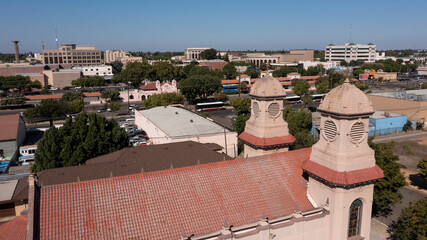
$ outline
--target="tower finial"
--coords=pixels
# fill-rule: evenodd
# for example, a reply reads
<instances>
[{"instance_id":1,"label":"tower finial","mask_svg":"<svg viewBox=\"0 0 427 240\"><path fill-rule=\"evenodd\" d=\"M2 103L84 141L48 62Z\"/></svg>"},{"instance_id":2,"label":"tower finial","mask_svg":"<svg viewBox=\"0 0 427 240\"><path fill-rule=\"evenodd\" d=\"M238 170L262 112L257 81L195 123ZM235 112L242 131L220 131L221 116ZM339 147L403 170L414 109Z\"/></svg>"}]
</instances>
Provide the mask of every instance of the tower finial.
<instances>
[{"instance_id":1,"label":"tower finial","mask_svg":"<svg viewBox=\"0 0 427 240\"><path fill-rule=\"evenodd\" d=\"M350 83L349 78L349 66L347 66L346 74L346 78L344 82L345 83Z\"/></svg>"}]
</instances>

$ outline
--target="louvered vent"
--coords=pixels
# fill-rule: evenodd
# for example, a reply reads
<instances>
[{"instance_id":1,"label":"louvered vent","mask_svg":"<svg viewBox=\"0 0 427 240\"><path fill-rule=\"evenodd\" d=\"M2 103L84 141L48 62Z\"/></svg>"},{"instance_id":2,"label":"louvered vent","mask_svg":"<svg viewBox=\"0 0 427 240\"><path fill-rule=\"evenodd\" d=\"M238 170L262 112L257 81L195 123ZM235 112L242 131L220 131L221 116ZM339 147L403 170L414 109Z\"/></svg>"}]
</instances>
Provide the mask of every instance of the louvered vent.
<instances>
[{"instance_id":1,"label":"louvered vent","mask_svg":"<svg viewBox=\"0 0 427 240\"><path fill-rule=\"evenodd\" d=\"M256 117L257 116L258 116L260 112L260 110L258 102L255 102L254 100L253 105L253 111Z\"/></svg>"},{"instance_id":2,"label":"louvered vent","mask_svg":"<svg viewBox=\"0 0 427 240\"><path fill-rule=\"evenodd\" d=\"M272 117L277 117L279 113L280 109L280 107L278 103L271 103L268 108L268 112L271 118Z\"/></svg>"},{"instance_id":3,"label":"louvered vent","mask_svg":"<svg viewBox=\"0 0 427 240\"><path fill-rule=\"evenodd\" d=\"M360 122L356 123L351 127L350 136L351 141L356 143L360 142L364 135L364 124Z\"/></svg>"},{"instance_id":4,"label":"louvered vent","mask_svg":"<svg viewBox=\"0 0 427 240\"><path fill-rule=\"evenodd\" d=\"M323 130L325 138L330 141L335 139L335 138L337 134L337 128L334 122L330 120L326 120L324 124L324 128Z\"/></svg>"}]
</instances>

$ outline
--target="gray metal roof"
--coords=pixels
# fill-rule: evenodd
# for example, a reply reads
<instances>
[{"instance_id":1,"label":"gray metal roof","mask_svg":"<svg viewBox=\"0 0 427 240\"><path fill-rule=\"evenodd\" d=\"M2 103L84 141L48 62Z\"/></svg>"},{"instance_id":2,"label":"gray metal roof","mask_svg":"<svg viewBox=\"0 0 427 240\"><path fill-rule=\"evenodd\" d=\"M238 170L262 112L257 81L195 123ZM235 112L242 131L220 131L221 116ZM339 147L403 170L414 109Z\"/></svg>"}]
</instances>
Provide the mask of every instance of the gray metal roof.
<instances>
[{"instance_id":1,"label":"gray metal roof","mask_svg":"<svg viewBox=\"0 0 427 240\"><path fill-rule=\"evenodd\" d=\"M178 107L172 107L157 107L146 110L139 111L141 114L149 120L171 138L180 138L196 136L209 135L224 133L225 128L207 119L189 111ZM226 132L230 132L227 129Z\"/></svg>"}]
</instances>

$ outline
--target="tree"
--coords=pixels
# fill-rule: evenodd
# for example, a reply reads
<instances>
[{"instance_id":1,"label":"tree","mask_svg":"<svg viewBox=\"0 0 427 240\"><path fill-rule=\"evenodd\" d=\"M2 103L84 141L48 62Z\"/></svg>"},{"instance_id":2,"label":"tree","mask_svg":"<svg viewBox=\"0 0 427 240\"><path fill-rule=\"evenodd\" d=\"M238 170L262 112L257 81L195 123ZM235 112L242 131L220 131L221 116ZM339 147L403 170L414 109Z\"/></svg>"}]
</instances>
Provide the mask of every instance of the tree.
<instances>
[{"instance_id":1,"label":"tree","mask_svg":"<svg viewBox=\"0 0 427 240\"><path fill-rule=\"evenodd\" d=\"M24 89L28 89L29 91L32 87L37 88L41 87L41 86L40 82L31 82L29 76L16 75L14 76L5 76L7 77L0 76L0 90L4 91L5 92L9 92L10 89L15 89L19 91L20 92Z\"/></svg>"},{"instance_id":2,"label":"tree","mask_svg":"<svg viewBox=\"0 0 427 240\"><path fill-rule=\"evenodd\" d=\"M404 125L402 129L402 131L405 131L406 132L410 130L413 130L412 126L412 122L408 120Z\"/></svg>"},{"instance_id":3,"label":"tree","mask_svg":"<svg viewBox=\"0 0 427 240\"><path fill-rule=\"evenodd\" d=\"M319 77L316 82L316 90L318 94L326 93L329 88L329 78L327 77Z\"/></svg>"},{"instance_id":4,"label":"tree","mask_svg":"<svg viewBox=\"0 0 427 240\"><path fill-rule=\"evenodd\" d=\"M303 148L311 147L317 140L316 138L309 134L312 127L312 117L311 112L303 108L298 109L294 109L290 106L286 106L283 111L283 116L284 120L288 123L289 132L297 139L291 146L292 150Z\"/></svg>"},{"instance_id":5,"label":"tree","mask_svg":"<svg viewBox=\"0 0 427 240\"><path fill-rule=\"evenodd\" d=\"M244 74L248 75L252 78L258 78L259 74L258 73L255 69L247 69L244 73Z\"/></svg>"},{"instance_id":6,"label":"tree","mask_svg":"<svg viewBox=\"0 0 427 240\"><path fill-rule=\"evenodd\" d=\"M121 106L121 103L119 102L111 102L109 105L109 107L113 113L114 112L120 110Z\"/></svg>"},{"instance_id":7,"label":"tree","mask_svg":"<svg viewBox=\"0 0 427 240\"><path fill-rule=\"evenodd\" d=\"M189 63L191 64L189 64L183 68L183 73L184 71L185 76L189 77L190 76L190 72L193 67L198 65L200 64L196 61L194 60Z\"/></svg>"},{"instance_id":8,"label":"tree","mask_svg":"<svg viewBox=\"0 0 427 240\"><path fill-rule=\"evenodd\" d=\"M224 102L228 100L228 96L227 94L223 92L220 92L215 94L215 98L219 101L220 101Z\"/></svg>"},{"instance_id":9,"label":"tree","mask_svg":"<svg viewBox=\"0 0 427 240\"><path fill-rule=\"evenodd\" d=\"M365 83L367 84L363 84L361 83L357 82L356 81L355 86L358 88L362 91L364 91L368 89L369 88L369 84Z\"/></svg>"},{"instance_id":10,"label":"tree","mask_svg":"<svg viewBox=\"0 0 427 240\"><path fill-rule=\"evenodd\" d=\"M355 69L353 72L353 76L357 76L357 78L360 74L364 74L364 70L360 69Z\"/></svg>"},{"instance_id":11,"label":"tree","mask_svg":"<svg viewBox=\"0 0 427 240\"><path fill-rule=\"evenodd\" d=\"M117 81L126 83L130 82L134 87L138 87L141 83L142 81L146 79L150 79L155 80L155 72L152 66L146 62L131 62L126 65L126 69L121 72L115 80L117 83Z\"/></svg>"},{"instance_id":12,"label":"tree","mask_svg":"<svg viewBox=\"0 0 427 240\"><path fill-rule=\"evenodd\" d=\"M392 149L394 144L393 142L385 143L373 143L371 138L368 143L371 148L375 151L376 164L383 170L384 174L384 178L377 181L374 186L373 213L373 215L382 215L386 216L392 212L392 207L396 202L400 202L402 195L397 191L402 187L406 185L405 179L403 175L400 171L400 166L397 162L399 158L398 156L394 154Z\"/></svg>"},{"instance_id":13,"label":"tree","mask_svg":"<svg viewBox=\"0 0 427 240\"><path fill-rule=\"evenodd\" d=\"M95 157L113 152L129 146L129 139L124 129L120 128L114 119L108 121L105 117L96 114L86 115L86 113L80 113L76 118L74 122L70 116L66 121L63 126L58 129L52 127L48 130L38 144L37 150L35 154L35 161L34 170L37 172L47 169L82 164L87 160Z\"/></svg>"},{"instance_id":14,"label":"tree","mask_svg":"<svg viewBox=\"0 0 427 240\"><path fill-rule=\"evenodd\" d=\"M51 93L50 88L50 86L48 85L46 86L44 86L40 92L40 94L47 94Z\"/></svg>"},{"instance_id":15,"label":"tree","mask_svg":"<svg viewBox=\"0 0 427 240\"><path fill-rule=\"evenodd\" d=\"M50 122L50 126L53 126L53 121L56 120L65 118L67 114L71 113L72 111L71 107L70 107L69 103L61 99L61 100L50 99L46 99L41 101L41 103L33 108L27 109L24 113L29 122L33 122L48 121Z\"/></svg>"},{"instance_id":16,"label":"tree","mask_svg":"<svg viewBox=\"0 0 427 240\"><path fill-rule=\"evenodd\" d=\"M69 102L71 102L75 100L82 99L83 95L82 92L78 91L76 92L67 92L63 94L61 98L66 101Z\"/></svg>"},{"instance_id":17,"label":"tree","mask_svg":"<svg viewBox=\"0 0 427 240\"><path fill-rule=\"evenodd\" d=\"M226 79L235 79L237 75L237 70L233 63L227 63L229 64L225 65L223 69L222 68L223 73L226 77Z\"/></svg>"},{"instance_id":18,"label":"tree","mask_svg":"<svg viewBox=\"0 0 427 240\"><path fill-rule=\"evenodd\" d=\"M250 98L238 97L239 98L234 98L230 100L230 104L234 107L235 114L237 115L246 114L250 113L251 101L251 99Z\"/></svg>"},{"instance_id":19,"label":"tree","mask_svg":"<svg viewBox=\"0 0 427 240\"><path fill-rule=\"evenodd\" d=\"M217 57L217 51L215 49L211 48L212 49L207 49L201 52L200 54L200 58L203 59L211 60L212 59L216 59Z\"/></svg>"},{"instance_id":20,"label":"tree","mask_svg":"<svg viewBox=\"0 0 427 240\"><path fill-rule=\"evenodd\" d=\"M299 96L300 96L303 102L307 105L312 102L312 97L309 95L309 91L310 85L307 81L300 79L293 79L292 82L293 88L293 92Z\"/></svg>"},{"instance_id":21,"label":"tree","mask_svg":"<svg viewBox=\"0 0 427 240\"><path fill-rule=\"evenodd\" d=\"M188 101L193 102L198 96L204 102L207 98L207 97L213 94L213 93L221 91L222 87L221 81L218 77L207 75L194 75L180 82L179 87L181 93L185 96Z\"/></svg>"},{"instance_id":22,"label":"tree","mask_svg":"<svg viewBox=\"0 0 427 240\"><path fill-rule=\"evenodd\" d=\"M308 67L308 69L304 72L304 76L311 76L322 75L322 74L325 70L326 69L322 66L324 65L319 64L316 66L312 66Z\"/></svg>"},{"instance_id":23,"label":"tree","mask_svg":"<svg viewBox=\"0 0 427 240\"><path fill-rule=\"evenodd\" d=\"M241 114L237 115L237 116L234 122L232 123L234 131L235 131L239 134L240 134L244 131L246 123L246 122L250 117L251 116L248 112L248 114Z\"/></svg>"},{"instance_id":24,"label":"tree","mask_svg":"<svg viewBox=\"0 0 427 240\"><path fill-rule=\"evenodd\" d=\"M424 179L425 180L427 181L427 158L424 158L420 160L417 166L417 168L418 168L421 175Z\"/></svg>"},{"instance_id":25,"label":"tree","mask_svg":"<svg viewBox=\"0 0 427 240\"><path fill-rule=\"evenodd\" d=\"M118 61L111 62L110 65L111 65L113 70L113 74L116 74L121 72L123 68L123 64L122 62L117 60Z\"/></svg>"},{"instance_id":26,"label":"tree","mask_svg":"<svg viewBox=\"0 0 427 240\"><path fill-rule=\"evenodd\" d=\"M155 62L153 65L153 71L155 74L155 79L160 81L176 79L180 79L183 77L184 73L182 69L182 68L175 67L175 66L168 62L164 61L158 61L160 62Z\"/></svg>"},{"instance_id":27,"label":"tree","mask_svg":"<svg viewBox=\"0 0 427 240\"><path fill-rule=\"evenodd\" d=\"M151 96L147 99L143 101L144 106L147 107L167 106L173 104L183 104L184 102L184 96L178 93L162 93L160 94L155 94Z\"/></svg>"},{"instance_id":28,"label":"tree","mask_svg":"<svg viewBox=\"0 0 427 240\"><path fill-rule=\"evenodd\" d=\"M423 130L424 128L424 123L419 121L417 121L416 124L416 130Z\"/></svg>"},{"instance_id":29,"label":"tree","mask_svg":"<svg viewBox=\"0 0 427 240\"><path fill-rule=\"evenodd\" d=\"M103 77L99 76L85 76L78 79L72 81L72 86L90 87L99 86L105 86L105 80Z\"/></svg>"},{"instance_id":30,"label":"tree","mask_svg":"<svg viewBox=\"0 0 427 240\"><path fill-rule=\"evenodd\" d=\"M240 85L240 91L246 92L248 89L246 82L241 82Z\"/></svg>"},{"instance_id":31,"label":"tree","mask_svg":"<svg viewBox=\"0 0 427 240\"><path fill-rule=\"evenodd\" d=\"M297 68L289 67L284 67L278 70L273 71L273 77L285 77L290 73L299 71L298 70Z\"/></svg>"},{"instance_id":32,"label":"tree","mask_svg":"<svg viewBox=\"0 0 427 240\"><path fill-rule=\"evenodd\" d=\"M11 95L6 95L6 98L1 100L0 103L0 105L24 105L26 102L25 96L21 94L9 94Z\"/></svg>"},{"instance_id":33,"label":"tree","mask_svg":"<svg viewBox=\"0 0 427 240\"><path fill-rule=\"evenodd\" d=\"M427 239L427 197L425 197L420 199L414 203L411 202L408 207L402 210L401 214L398 219L391 224L387 231L390 233L390 239L409 240L420 240Z\"/></svg>"},{"instance_id":34,"label":"tree","mask_svg":"<svg viewBox=\"0 0 427 240\"><path fill-rule=\"evenodd\" d=\"M101 97L109 100L118 99L120 95L120 92L118 90L114 89L106 89L101 92Z\"/></svg>"}]
</instances>

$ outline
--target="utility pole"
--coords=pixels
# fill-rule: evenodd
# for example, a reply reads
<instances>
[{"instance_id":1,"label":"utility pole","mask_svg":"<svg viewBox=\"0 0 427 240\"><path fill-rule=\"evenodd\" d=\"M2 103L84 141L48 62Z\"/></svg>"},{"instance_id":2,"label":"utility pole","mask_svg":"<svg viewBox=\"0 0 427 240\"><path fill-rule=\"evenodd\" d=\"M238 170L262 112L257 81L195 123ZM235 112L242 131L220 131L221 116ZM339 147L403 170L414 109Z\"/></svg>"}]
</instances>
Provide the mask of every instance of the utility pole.
<instances>
[{"instance_id":1,"label":"utility pole","mask_svg":"<svg viewBox=\"0 0 427 240\"><path fill-rule=\"evenodd\" d=\"M82 112L85 112L84 96L83 89L84 85L83 87L83 80L84 79L80 78L81 87L80 91L81 89L82 103Z\"/></svg>"},{"instance_id":2,"label":"utility pole","mask_svg":"<svg viewBox=\"0 0 427 240\"><path fill-rule=\"evenodd\" d=\"M225 145L226 154L228 155L227 143L226 134L226 129L224 128L223 127L224 131Z\"/></svg>"},{"instance_id":3,"label":"utility pole","mask_svg":"<svg viewBox=\"0 0 427 240\"><path fill-rule=\"evenodd\" d=\"M129 83L131 82L127 82L127 88L128 102L127 100L128 104L127 103L128 107L128 112L130 115L130 111L129 106L130 108L129 99Z\"/></svg>"}]
</instances>

